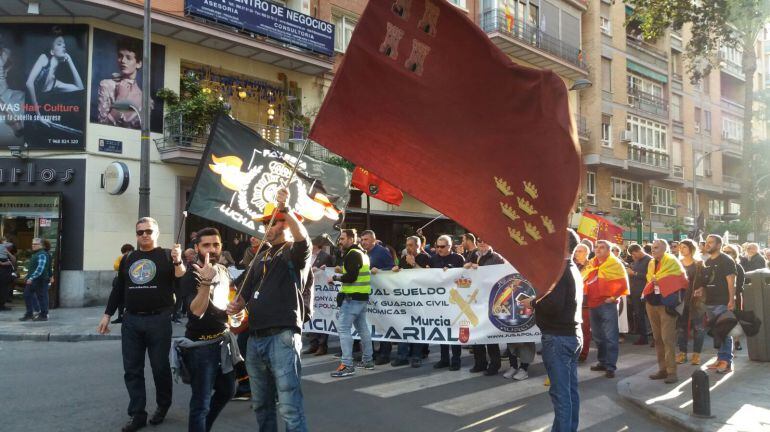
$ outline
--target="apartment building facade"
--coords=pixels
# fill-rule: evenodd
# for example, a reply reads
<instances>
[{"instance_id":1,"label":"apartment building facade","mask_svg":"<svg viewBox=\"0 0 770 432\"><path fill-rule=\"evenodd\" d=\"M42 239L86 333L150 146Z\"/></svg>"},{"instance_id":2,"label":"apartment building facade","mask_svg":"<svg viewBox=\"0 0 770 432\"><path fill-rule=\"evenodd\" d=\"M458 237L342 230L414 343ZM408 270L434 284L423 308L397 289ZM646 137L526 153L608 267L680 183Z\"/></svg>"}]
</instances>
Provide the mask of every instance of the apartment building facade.
<instances>
[{"instance_id":1,"label":"apartment building facade","mask_svg":"<svg viewBox=\"0 0 770 432\"><path fill-rule=\"evenodd\" d=\"M764 88L763 67L759 68L756 77L745 77L741 69L741 53L733 48L720 50L721 67L714 70L697 85L691 83L685 69L684 50L690 35L687 28L680 32L671 31L656 41L645 40L634 23L624 25L632 10L622 2L596 0L584 15L583 45L590 61L592 87L581 92L581 111L587 113L589 128L598 132L582 148L586 169L580 206L590 211L605 214L611 219L628 221L628 212L640 211L644 225L643 238L647 240L657 237L670 239L691 229L702 213L707 224L738 218L740 214L741 172L745 155L743 151L743 104L745 80L753 78L755 90ZM752 132L758 137L765 137L764 124L756 121ZM635 226L626 226L625 240L636 240ZM698 195L693 195L693 180ZM762 53L761 40L756 47Z\"/></svg>"}]
</instances>

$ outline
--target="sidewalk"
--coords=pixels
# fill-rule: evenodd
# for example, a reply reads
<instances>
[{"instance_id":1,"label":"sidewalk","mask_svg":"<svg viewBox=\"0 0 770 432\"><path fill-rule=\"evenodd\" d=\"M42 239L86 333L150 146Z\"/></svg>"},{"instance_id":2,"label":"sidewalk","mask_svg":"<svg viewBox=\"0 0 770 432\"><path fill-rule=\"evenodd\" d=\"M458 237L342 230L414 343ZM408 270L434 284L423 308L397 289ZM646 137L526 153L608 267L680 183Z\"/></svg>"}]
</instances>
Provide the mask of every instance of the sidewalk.
<instances>
[{"instance_id":1,"label":"sidewalk","mask_svg":"<svg viewBox=\"0 0 770 432\"><path fill-rule=\"evenodd\" d=\"M705 419L692 416L692 373L699 368L705 370L712 361L716 361L715 353L705 349L702 366L679 365L678 370L680 381L677 385L670 385L651 380L647 377L657 371L657 365L635 375L620 381L617 386L618 392L621 396L652 415L690 431L707 432L715 431L726 432L749 431L753 432L770 431L770 399L767 392L770 387L770 362L752 362L748 358L745 338L743 339L744 349L736 352L732 373L721 375L714 372L708 372L709 378L711 409L712 418Z\"/></svg>"},{"instance_id":2,"label":"sidewalk","mask_svg":"<svg viewBox=\"0 0 770 432\"><path fill-rule=\"evenodd\" d=\"M54 309L49 312L49 320L45 322L36 322L30 321L22 322L18 319L23 316L25 311L23 306L17 301L9 305L13 310L0 312L0 341L19 341L23 340L32 341L72 342L102 340L120 340L121 324L110 324L110 333L106 335L101 335L96 332L96 328L103 314L104 306L99 306L83 308L62 308ZM182 336L184 332L184 325L172 324L174 336Z\"/></svg>"}]
</instances>

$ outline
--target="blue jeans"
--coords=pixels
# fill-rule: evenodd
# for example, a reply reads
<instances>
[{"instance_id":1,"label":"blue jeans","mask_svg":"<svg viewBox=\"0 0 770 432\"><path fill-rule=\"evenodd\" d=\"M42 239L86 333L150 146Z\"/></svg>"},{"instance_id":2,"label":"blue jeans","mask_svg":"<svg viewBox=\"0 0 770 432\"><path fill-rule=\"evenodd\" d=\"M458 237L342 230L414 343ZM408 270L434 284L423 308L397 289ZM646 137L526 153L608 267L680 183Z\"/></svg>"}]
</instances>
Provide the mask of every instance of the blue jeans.
<instances>
[{"instance_id":1,"label":"blue jeans","mask_svg":"<svg viewBox=\"0 0 770 432\"><path fill-rule=\"evenodd\" d=\"M597 307L590 309L590 318L592 337L596 344L598 351L598 360L599 364L605 366L608 371L615 371L617 368L617 361L619 354L619 342L618 311L616 303L604 303Z\"/></svg>"},{"instance_id":2,"label":"blue jeans","mask_svg":"<svg viewBox=\"0 0 770 432\"><path fill-rule=\"evenodd\" d=\"M373 360L373 353L370 330L366 318L366 309L369 302L345 299L340 309L338 334L342 351L342 356L341 360L344 365L353 367L353 340L351 330L353 324L361 339L361 345L363 352L362 360L365 362Z\"/></svg>"},{"instance_id":3,"label":"blue jeans","mask_svg":"<svg viewBox=\"0 0 770 432\"><path fill-rule=\"evenodd\" d=\"M193 432L203 432L210 431L215 420L224 407L228 403L235 393L235 375L234 371L224 374L221 369L221 342L190 348L184 351L184 360L190 373L192 395L190 401L188 431Z\"/></svg>"},{"instance_id":4,"label":"blue jeans","mask_svg":"<svg viewBox=\"0 0 770 432\"><path fill-rule=\"evenodd\" d=\"M734 357L733 344L733 336L727 336L722 342L717 355L718 360L726 361L731 364ZM710 322L717 319L716 318L727 311L727 305L707 305L707 315Z\"/></svg>"},{"instance_id":5,"label":"blue jeans","mask_svg":"<svg viewBox=\"0 0 770 432\"><path fill-rule=\"evenodd\" d=\"M693 310L691 305L686 305L682 315L677 318L677 341L679 352L688 353L688 325L692 323L693 341L693 353L701 353L705 335L704 316L704 312L702 308L698 310Z\"/></svg>"},{"instance_id":6,"label":"blue jeans","mask_svg":"<svg viewBox=\"0 0 770 432\"><path fill-rule=\"evenodd\" d=\"M577 336L562 336L542 334L542 356L544 365L551 383L549 392L554 408L554 422L551 429L552 432L572 432L577 431L579 420L579 400L577 366L577 360L582 347L582 339Z\"/></svg>"},{"instance_id":7,"label":"blue jeans","mask_svg":"<svg viewBox=\"0 0 770 432\"><path fill-rule=\"evenodd\" d=\"M35 312L39 311L41 315L46 316L48 315L49 296L48 294L49 280L47 279L38 278L32 281L32 283L25 286L24 293L24 297L26 308L26 314L31 315Z\"/></svg>"},{"instance_id":8,"label":"blue jeans","mask_svg":"<svg viewBox=\"0 0 770 432\"><path fill-rule=\"evenodd\" d=\"M253 406L260 432L277 432L277 410L286 424L286 430L292 432L304 432L308 431L303 405L303 398L300 379L301 375L300 355L302 342L300 334L295 333L289 328L277 334L266 337L249 336L246 354L246 363L252 395Z\"/></svg>"},{"instance_id":9,"label":"blue jeans","mask_svg":"<svg viewBox=\"0 0 770 432\"><path fill-rule=\"evenodd\" d=\"M121 339L124 370L124 379L130 398L128 409L128 415L146 417L146 395L144 371L146 354L149 358L156 389L156 403L159 408L169 408L172 401L172 379L169 358L172 332L170 316L171 311L154 315L142 316L126 313L121 328Z\"/></svg>"}]
</instances>

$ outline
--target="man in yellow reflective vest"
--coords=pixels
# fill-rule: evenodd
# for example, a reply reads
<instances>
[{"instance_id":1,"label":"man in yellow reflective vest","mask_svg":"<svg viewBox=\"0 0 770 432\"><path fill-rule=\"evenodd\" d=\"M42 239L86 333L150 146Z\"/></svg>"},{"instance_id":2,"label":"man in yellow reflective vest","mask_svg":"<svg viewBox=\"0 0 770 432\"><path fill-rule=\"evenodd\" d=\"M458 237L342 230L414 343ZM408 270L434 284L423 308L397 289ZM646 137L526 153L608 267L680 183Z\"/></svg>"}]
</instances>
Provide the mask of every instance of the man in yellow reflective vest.
<instances>
[{"instance_id":1,"label":"man in yellow reflective vest","mask_svg":"<svg viewBox=\"0 0 770 432\"><path fill-rule=\"evenodd\" d=\"M357 232L353 229L343 229L341 234L339 242L344 251L343 265L341 269L342 275L334 275L329 282L341 282L342 286L337 297L337 303L340 310L338 330L342 352L341 364L330 376L337 378L355 375L355 368L360 367L369 370L374 369L373 354L370 329L366 317L368 301L371 290L369 257L357 243ZM354 365L353 360L353 340L351 331L354 324L361 339L361 345L363 349L362 360Z\"/></svg>"}]
</instances>

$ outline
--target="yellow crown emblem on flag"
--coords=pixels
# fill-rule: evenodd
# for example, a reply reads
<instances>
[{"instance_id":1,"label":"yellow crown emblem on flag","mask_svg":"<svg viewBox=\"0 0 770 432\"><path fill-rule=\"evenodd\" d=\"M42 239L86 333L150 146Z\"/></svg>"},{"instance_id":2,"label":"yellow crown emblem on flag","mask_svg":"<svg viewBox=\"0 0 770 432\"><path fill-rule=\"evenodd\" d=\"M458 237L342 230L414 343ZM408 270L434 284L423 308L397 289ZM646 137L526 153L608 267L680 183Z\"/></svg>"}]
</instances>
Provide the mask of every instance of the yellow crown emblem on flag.
<instances>
[{"instance_id":1,"label":"yellow crown emblem on flag","mask_svg":"<svg viewBox=\"0 0 770 432\"><path fill-rule=\"evenodd\" d=\"M472 279L469 278L464 276L461 276L461 277L455 280L455 283L458 288L470 288L472 284Z\"/></svg>"}]
</instances>

